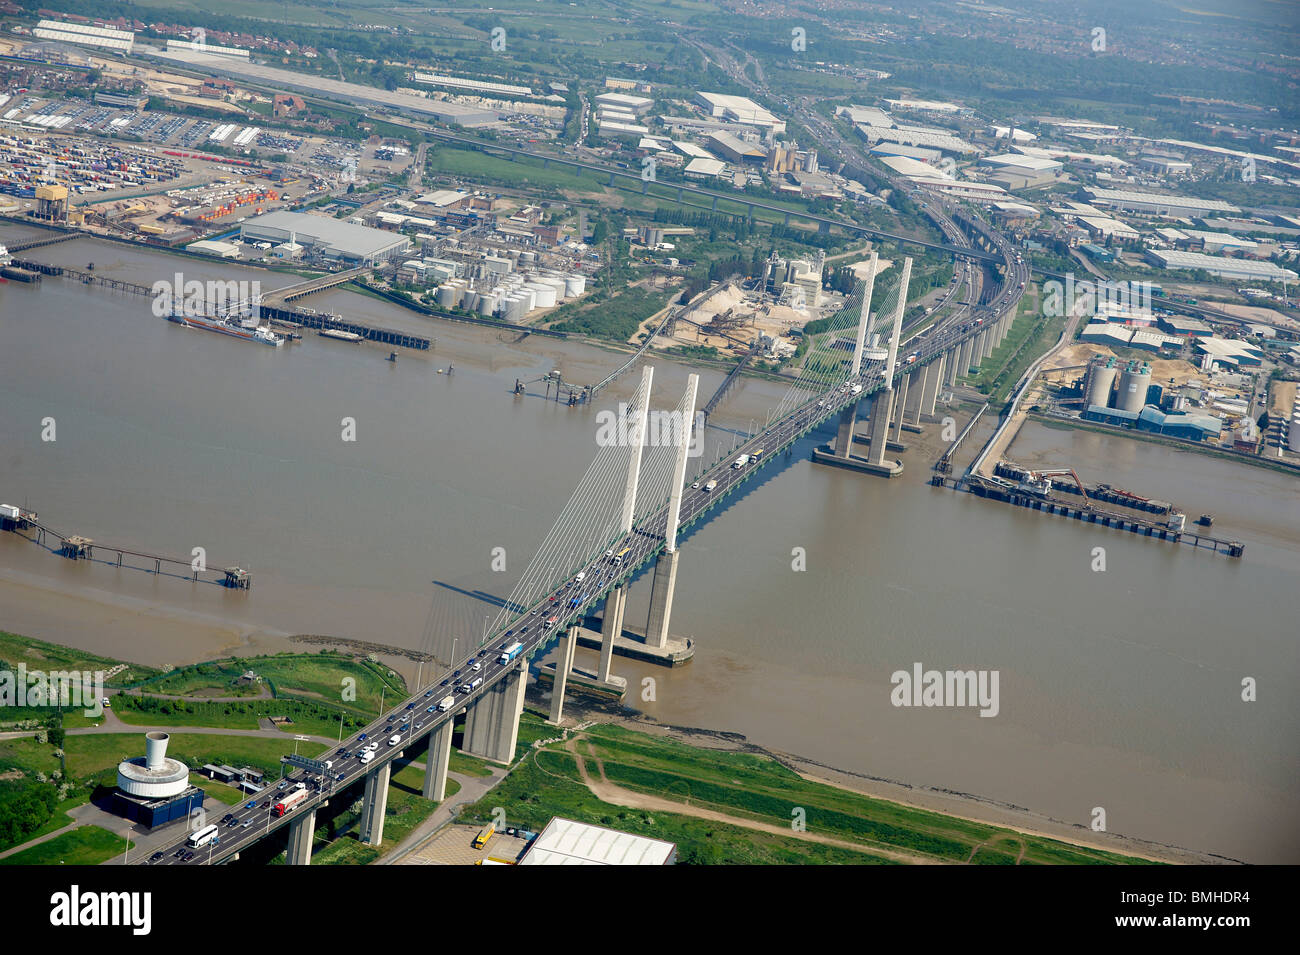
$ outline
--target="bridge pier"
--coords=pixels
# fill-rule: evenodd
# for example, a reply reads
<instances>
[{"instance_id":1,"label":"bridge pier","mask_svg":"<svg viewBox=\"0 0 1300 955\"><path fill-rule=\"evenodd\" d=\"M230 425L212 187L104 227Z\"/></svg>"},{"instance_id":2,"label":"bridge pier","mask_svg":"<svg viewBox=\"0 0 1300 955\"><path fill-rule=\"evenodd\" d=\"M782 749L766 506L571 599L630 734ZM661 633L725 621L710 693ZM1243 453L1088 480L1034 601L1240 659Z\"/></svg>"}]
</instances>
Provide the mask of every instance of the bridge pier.
<instances>
[{"instance_id":1,"label":"bridge pier","mask_svg":"<svg viewBox=\"0 0 1300 955\"><path fill-rule=\"evenodd\" d=\"M526 686L527 658L521 657L517 666L468 708L464 736L464 749L471 754L496 762L508 764L513 760L518 737L519 720L522 713Z\"/></svg>"},{"instance_id":2,"label":"bridge pier","mask_svg":"<svg viewBox=\"0 0 1300 955\"><path fill-rule=\"evenodd\" d=\"M959 344L959 359L957 365L957 374L964 377L969 375L971 367L971 360L973 345L973 338L968 338Z\"/></svg>"},{"instance_id":3,"label":"bridge pier","mask_svg":"<svg viewBox=\"0 0 1300 955\"><path fill-rule=\"evenodd\" d=\"M680 186L677 190L677 200L680 204L684 197L684 191Z\"/></svg>"},{"instance_id":4,"label":"bridge pier","mask_svg":"<svg viewBox=\"0 0 1300 955\"><path fill-rule=\"evenodd\" d=\"M611 172L608 183L609 187L613 187L615 183L615 175Z\"/></svg>"},{"instance_id":5,"label":"bridge pier","mask_svg":"<svg viewBox=\"0 0 1300 955\"><path fill-rule=\"evenodd\" d=\"M573 666L577 642L577 638L574 628L569 628L560 642L552 687L552 698L549 718L548 722L559 725L562 721L563 715L564 695L567 685L567 680Z\"/></svg>"},{"instance_id":6,"label":"bridge pier","mask_svg":"<svg viewBox=\"0 0 1300 955\"><path fill-rule=\"evenodd\" d=\"M945 384L950 388L956 386L960 362L960 345L951 348L944 353L945 363Z\"/></svg>"},{"instance_id":7,"label":"bridge pier","mask_svg":"<svg viewBox=\"0 0 1300 955\"><path fill-rule=\"evenodd\" d=\"M981 360L988 359L991 355L995 346L994 340L995 334L992 327L987 327L981 334L981 341L982 347Z\"/></svg>"},{"instance_id":8,"label":"bridge pier","mask_svg":"<svg viewBox=\"0 0 1300 955\"><path fill-rule=\"evenodd\" d=\"M906 414L906 409L910 386L911 374L903 374L900 379L899 388L895 401L896 401L895 440L901 444L903 424Z\"/></svg>"},{"instance_id":9,"label":"bridge pier","mask_svg":"<svg viewBox=\"0 0 1300 955\"><path fill-rule=\"evenodd\" d=\"M645 641L647 646L663 649L667 646L669 624L680 550L662 551L657 558L653 578Z\"/></svg>"},{"instance_id":10,"label":"bridge pier","mask_svg":"<svg viewBox=\"0 0 1300 955\"><path fill-rule=\"evenodd\" d=\"M716 212L717 208L718 201L718 197L714 195L712 202L711 211Z\"/></svg>"},{"instance_id":11,"label":"bridge pier","mask_svg":"<svg viewBox=\"0 0 1300 955\"><path fill-rule=\"evenodd\" d=\"M426 770L423 788L423 796L427 799L439 802L445 798L447 775L451 750L454 719L447 719L440 728L432 733L429 738L429 747L426 759Z\"/></svg>"},{"instance_id":12,"label":"bridge pier","mask_svg":"<svg viewBox=\"0 0 1300 955\"><path fill-rule=\"evenodd\" d=\"M288 845L286 855L286 865L310 865L314 831L316 827L316 809L314 808L292 821L288 828Z\"/></svg>"},{"instance_id":13,"label":"bridge pier","mask_svg":"<svg viewBox=\"0 0 1300 955\"><path fill-rule=\"evenodd\" d=\"M382 842L388 792L391 773L391 762L386 762L378 769L370 773L366 778L360 827L360 837L364 845L379 846Z\"/></svg>"},{"instance_id":14,"label":"bridge pier","mask_svg":"<svg viewBox=\"0 0 1300 955\"><path fill-rule=\"evenodd\" d=\"M942 353L938 358L926 367L926 375L922 386L921 399L917 407L917 424L919 424L921 416L933 417L935 413L935 406L946 368L947 353Z\"/></svg>"},{"instance_id":15,"label":"bridge pier","mask_svg":"<svg viewBox=\"0 0 1300 955\"><path fill-rule=\"evenodd\" d=\"M848 458L852 452L852 446L858 408L861 402L859 400L846 407L841 413L835 444L831 451L837 456L843 458Z\"/></svg>"},{"instance_id":16,"label":"bridge pier","mask_svg":"<svg viewBox=\"0 0 1300 955\"><path fill-rule=\"evenodd\" d=\"M818 232L822 234L828 234L830 230L829 222L824 221L820 221L818 225Z\"/></svg>"},{"instance_id":17,"label":"bridge pier","mask_svg":"<svg viewBox=\"0 0 1300 955\"><path fill-rule=\"evenodd\" d=\"M621 636L627 597L627 584L619 584L612 589L606 599L601 631L602 637L597 677L600 682L608 683L611 678L612 658L615 638Z\"/></svg>"}]
</instances>

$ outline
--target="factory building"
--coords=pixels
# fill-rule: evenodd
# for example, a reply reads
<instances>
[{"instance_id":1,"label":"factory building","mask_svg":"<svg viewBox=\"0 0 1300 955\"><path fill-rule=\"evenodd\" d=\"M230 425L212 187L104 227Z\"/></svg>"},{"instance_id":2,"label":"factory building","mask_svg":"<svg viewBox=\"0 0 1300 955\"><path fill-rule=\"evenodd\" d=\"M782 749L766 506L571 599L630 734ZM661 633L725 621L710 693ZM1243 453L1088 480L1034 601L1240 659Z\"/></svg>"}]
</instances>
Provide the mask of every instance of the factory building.
<instances>
[{"instance_id":1,"label":"factory building","mask_svg":"<svg viewBox=\"0 0 1300 955\"><path fill-rule=\"evenodd\" d=\"M745 97L718 93L696 92L696 100L711 117L725 119L739 124L752 126L778 133L786 132L786 124L763 107Z\"/></svg>"},{"instance_id":2,"label":"factory building","mask_svg":"<svg viewBox=\"0 0 1300 955\"><path fill-rule=\"evenodd\" d=\"M150 828L188 817L193 809L201 808L206 795L203 790L189 784L189 768L183 762L166 756L169 734L162 732L150 732L146 734L146 756L124 759L117 768L117 790L114 794L114 808L126 818Z\"/></svg>"},{"instance_id":3,"label":"factory building","mask_svg":"<svg viewBox=\"0 0 1300 955\"><path fill-rule=\"evenodd\" d=\"M1222 420L1212 415L1184 414L1167 414L1156 407L1148 405L1139 411L1135 411L1091 405L1081 415L1084 420L1198 442L1217 440L1222 430Z\"/></svg>"},{"instance_id":4,"label":"factory building","mask_svg":"<svg viewBox=\"0 0 1300 955\"><path fill-rule=\"evenodd\" d=\"M1203 270L1211 274L1224 278L1271 282L1295 282L1300 276L1294 271L1280 267L1271 262L1209 255L1195 252L1148 249L1145 253L1147 260L1163 268L1174 270Z\"/></svg>"},{"instance_id":5,"label":"factory building","mask_svg":"<svg viewBox=\"0 0 1300 955\"><path fill-rule=\"evenodd\" d=\"M277 211L247 220L241 226L241 238L245 241L263 241L279 245L292 240L311 252L324 258L358 266L365 265L374 266L399 257L411 247L409 238L386 231L348 223L320 216L284 211Z\"/></svg>"},{"instance_id":6,"label":"factory building","mask_svg":"<svg viewBox=\"0 0 1300 955\"><path fill-rule=\"evenodd\" d=\"M730 132L722 131L715 131L709 135L706 143L709 149L725 160L736 163L762 164L766 158L766 151L739 138Z\"/></svg>"}]
</instances>

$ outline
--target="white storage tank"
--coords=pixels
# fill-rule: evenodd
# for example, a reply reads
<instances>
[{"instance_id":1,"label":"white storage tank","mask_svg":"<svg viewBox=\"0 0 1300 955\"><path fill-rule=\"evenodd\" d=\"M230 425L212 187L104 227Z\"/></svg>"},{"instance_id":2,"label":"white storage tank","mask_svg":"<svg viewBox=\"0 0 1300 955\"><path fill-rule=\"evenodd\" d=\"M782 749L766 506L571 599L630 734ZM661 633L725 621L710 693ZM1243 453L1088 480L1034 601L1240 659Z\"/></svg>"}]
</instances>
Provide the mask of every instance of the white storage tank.
<instances>
[{"instance_id":1,"label":"white storage tank","mask_svg":"<svg viewBox=\"0 0 1300 955\"><path fill-rule=\"evenodd\" d=\"M519 295L514 295L506 298L503 303L503 317L512 322L521 322L526 316L530 308L527 298Z\"/></svg>"},{"instance_id":2,"label":"white storage tank","mask_svg":"<svg viewBox=\"0 0 1300 955\"><path fill-rule=\"evenodd\" d=\"M1118 371L1114 358L1099 357L1093 360L1088 369L1088 379L1085 391L1086 404L1108 407L1110 395Z\"/></svg>"},{"instance_id":3,"label":"white storage tank","mask_svg":"<svg viewBox=\"0 0 1300 955\"><path fill-rule=\"evenodd\" d=\"M480 294L473 290L467 290L462 297L461 306L468 310L476 310L480 299Z\"/></svg>"},{"instance_id":4,"label":"white storage tank","mask_svg":"<svg viewBox=\"0 0 1300 955\"><path fill-rule=\"evenodd\" d=\"M482 315L490 317L496 312L500 305L502 298L497 292L480 295L477 305L477 311Z\"/></svg>"},{"instance_id":5,"label":"white storage tank","mask_svg":"<svg viewBox=\"0 0 1300 955\"><path fill-rule=\"evenodd\" d=\"M556 304L556 291L553 286L540 282L528 283L524 288L534 294L534 308L550 308Z\"/></svg>"},{"instance_id":6,"label":"white storage tank","mask_svg":"<svg viewBox=\"0 0 1300 955\"><path fill-rule=\"evenodd\" d=\"M1288 448L1293 452L1300 453L1300 411L1297 411L1293 416L1290 423L1288 435Z\"/></svg>"},{"instance_id":7,"label":"white storage tank","mask_svg":"<svg viewBox=\"0 0 1300 955\"><path fill-rule=\"evenodd\" d=\"M585 290L585 276L578 274L567 274L564 278L566 288L565 293L566 297L575 297L583 294Z\"/></svg>"},{"instance_id":8,"label":"white storage tank","mask_svg":"<svg viewBox=\"0 0 1300 955\"><path fill-rule=\"evenodd\" d=\"M437 287L435 291L435 300L438 305L445 308L453 307L457 304L458 292L457 287L446 283Z\"/></svg>"}]
</instances>

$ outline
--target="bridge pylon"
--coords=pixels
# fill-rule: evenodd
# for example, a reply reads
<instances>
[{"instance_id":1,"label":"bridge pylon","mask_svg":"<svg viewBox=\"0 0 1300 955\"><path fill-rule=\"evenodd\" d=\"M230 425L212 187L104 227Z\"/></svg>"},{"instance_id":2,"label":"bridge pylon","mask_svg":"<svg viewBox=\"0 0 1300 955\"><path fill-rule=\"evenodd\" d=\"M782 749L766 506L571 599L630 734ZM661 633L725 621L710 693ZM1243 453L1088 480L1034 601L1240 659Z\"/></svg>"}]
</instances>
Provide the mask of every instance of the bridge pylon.
<instances>
[{"instance_id":1,"label":"bridge pylon","mask_svg":"<svg viewBox=\"0 0 1300 955\"><path fill-rule=\"evenodd\" d=\"M677 435L678 443L668 508L665 549L657 558L652 585L645 640L647 646L663 649L667 646L672 605L679 554L676 544L680 517L680 509L694 422L694 415L699 379L698 374L691 374L688 379L683 405L683 423Z\"/></svg>"}]
</instances>

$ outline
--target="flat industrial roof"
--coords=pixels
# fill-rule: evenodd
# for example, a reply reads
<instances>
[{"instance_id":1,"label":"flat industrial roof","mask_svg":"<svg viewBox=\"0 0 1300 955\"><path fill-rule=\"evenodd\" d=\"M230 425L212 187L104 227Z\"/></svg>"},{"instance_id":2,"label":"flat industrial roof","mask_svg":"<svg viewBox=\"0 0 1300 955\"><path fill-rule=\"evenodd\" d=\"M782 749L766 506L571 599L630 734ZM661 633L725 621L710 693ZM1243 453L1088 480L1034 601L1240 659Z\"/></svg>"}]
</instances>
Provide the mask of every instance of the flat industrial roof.
<instances>
[{"instance_id":1,"label":"flat industrial roof","mask_svg":"<svg viewBox=\"0 0 1300 955\"><path fill-rule=\"evenodd\" d=\"M673 860L676 848L675 844L557 817L551 820L520 861L519 865L664 865Z\"/></svg>"},{"instance_id":2,"label":"flat industrial roof","mask_svg":"<svg viewBox=\"0 0 1300 955\"><path fill-rule=\"evenodd\" d=\"M314 245L323 245L345 255L364 258L379 255L391 249L409 245L409 239L396 233L354 224L322 216L281 210L254 217L241 224L241 233L256 236L260 235L270 236L267 230L295 234L298 241L305 241Z\"/></svg>"},{"instance_id":3,"label":"flat industrial roof","mask_svg":"<svg viewBox=\"0 0 1300 955\"><path fill-rule=\"evenodd\" d=\"M486 125L498 121L499 115L496 111L480 107L473 107L415 95L300 73L222 56L214 56L189 50L163 50L137 45L136 50L222 77L230 76L279 86L364 105L386 106L401 111L433 116L440 120L469 127Z\"/></svg>"}]
</instances>

